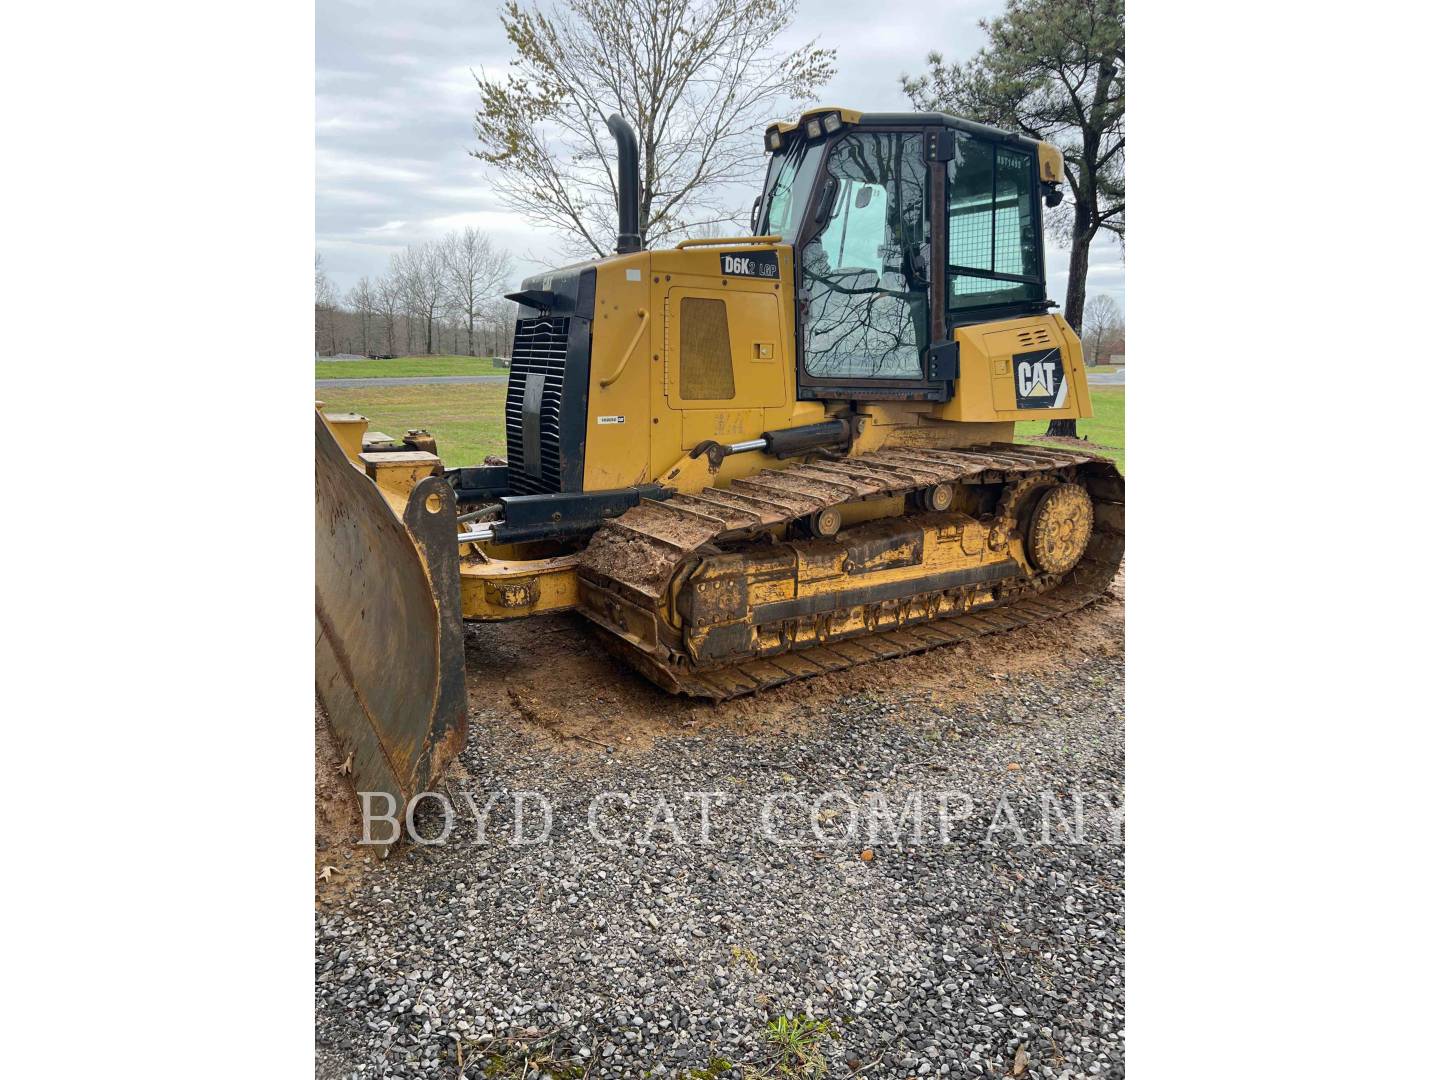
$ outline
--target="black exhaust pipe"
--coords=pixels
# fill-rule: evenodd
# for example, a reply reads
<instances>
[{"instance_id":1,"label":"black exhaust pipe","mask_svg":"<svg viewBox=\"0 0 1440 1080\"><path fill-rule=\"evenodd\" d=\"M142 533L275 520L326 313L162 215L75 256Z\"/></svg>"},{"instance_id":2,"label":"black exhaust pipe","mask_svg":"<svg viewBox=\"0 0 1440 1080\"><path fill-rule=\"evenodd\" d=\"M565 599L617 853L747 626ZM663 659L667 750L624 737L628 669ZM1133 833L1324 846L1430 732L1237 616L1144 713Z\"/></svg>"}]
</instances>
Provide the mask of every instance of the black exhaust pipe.
<instances>
[{"instance_id":1,"label":"black exhaust pipe","mask_svg":"<svg viewBox=\"0 0 1440 1080\"><path fill-rule=\"evenodd\" d=\"M634 130L626 120L617 113L608 118L607 125L617 144L618 162L618 207L619 225L616 250L619 255L642 250L639 231L639 177L638 144Z\"/></svg>"}]
</instances>

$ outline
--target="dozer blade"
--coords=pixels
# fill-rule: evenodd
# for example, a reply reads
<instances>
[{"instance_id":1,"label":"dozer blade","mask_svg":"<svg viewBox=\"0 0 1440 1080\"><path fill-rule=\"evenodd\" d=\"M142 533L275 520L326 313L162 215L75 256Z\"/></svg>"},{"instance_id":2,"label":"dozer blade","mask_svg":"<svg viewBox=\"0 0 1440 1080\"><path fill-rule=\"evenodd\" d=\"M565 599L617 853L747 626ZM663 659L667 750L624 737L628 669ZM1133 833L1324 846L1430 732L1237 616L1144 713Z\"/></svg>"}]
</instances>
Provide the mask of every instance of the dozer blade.
<instances>
[{"instance_id":1,"label":"dozer blade","mask_svg":"<svg viewBox=\"0 0 1440 1080\"><path fill-rule=\"evenodd\" d=\"M453 489L440 477L425 478L411 491L401 522L374 483L350 463L317 411L316 424L316 689L344 755L350 755L357 792L389 792L401 814L411 797L429 787L464 745L466 710L458 555Z\"/></svg>"}]
</instances>

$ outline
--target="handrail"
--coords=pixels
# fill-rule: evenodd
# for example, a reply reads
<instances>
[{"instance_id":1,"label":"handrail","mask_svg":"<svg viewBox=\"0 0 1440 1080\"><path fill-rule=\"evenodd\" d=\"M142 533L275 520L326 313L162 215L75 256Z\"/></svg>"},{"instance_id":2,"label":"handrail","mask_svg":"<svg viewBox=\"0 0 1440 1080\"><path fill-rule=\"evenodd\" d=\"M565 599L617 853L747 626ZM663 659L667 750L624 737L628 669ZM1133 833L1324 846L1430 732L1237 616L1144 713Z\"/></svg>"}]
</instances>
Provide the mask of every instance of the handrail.
<instances>
[{"instance_id":1,"label":"handrail","mask_svg":"<svg viewBox=\"0 0 1440 1080\"><path fill-rule=\"evenodd\" d=\"M783 238L777 234L759 236L731 237L705 238L690 238L679 241L675 246L676 250L692 247L703 246L714 246L732 244L756 245L761 244L773 244L781 242Z\"/></svg>"},{"instance_id":2,"label":"handrail","mask_svg":"<svg viewBox=\"0 0 1440 1080\"><path fill-rule=\"evenodd\" d=\"M648 324L650 316L647 309L639 309L638 313L641 319L641 323L625 352L619 364L610 376L601 379L598 385L600 389L604 389L613 384L622 374L627 364Z\"/></svg>"}]
</instances>

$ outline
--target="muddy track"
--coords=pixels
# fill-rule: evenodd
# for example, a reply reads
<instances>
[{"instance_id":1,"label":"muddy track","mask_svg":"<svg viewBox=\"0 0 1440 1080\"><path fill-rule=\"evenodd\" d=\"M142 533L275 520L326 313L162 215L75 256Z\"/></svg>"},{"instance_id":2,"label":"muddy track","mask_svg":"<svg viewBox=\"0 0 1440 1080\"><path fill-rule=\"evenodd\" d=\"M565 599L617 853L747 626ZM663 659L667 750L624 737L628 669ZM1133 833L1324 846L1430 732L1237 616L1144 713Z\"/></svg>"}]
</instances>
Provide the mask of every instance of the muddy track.
<instances>
[{"instance_id":1,"label":"muddy track","mask_svg":"<svg viewBox=\"0 0 1440 1080\"><path fill-rule=\"evenodd\" d=\"M647 500L599 529L580 558L581 613L610 632L611 649L674 693L719 701L880 660L893 659L1054 618L1089 604L1105 590L1123 558L1123 481L1113 464L1092 454L998 443L960 449L887 449L836 460L765 471L692 496L677 495L667 501ZM982 588L927 589L923 580L906 600L904 616L879 601L865 619L869 634L831 636L823 615L802 633L797 624L781 622L771 627L777 644L762 649L755 640L715 659L697 652L667 615L667 596L713 545L724 541L752 543L778 526L791 526L823 509L880 497L915 496L934 485L976 485L1016 492L1043 479L1086 486L1096 511L1095 530L1081 562L1064 575L1019 570ZM1007 494L988 527L1006 543L1019 524Z\"/></svg>"}]
</instances>

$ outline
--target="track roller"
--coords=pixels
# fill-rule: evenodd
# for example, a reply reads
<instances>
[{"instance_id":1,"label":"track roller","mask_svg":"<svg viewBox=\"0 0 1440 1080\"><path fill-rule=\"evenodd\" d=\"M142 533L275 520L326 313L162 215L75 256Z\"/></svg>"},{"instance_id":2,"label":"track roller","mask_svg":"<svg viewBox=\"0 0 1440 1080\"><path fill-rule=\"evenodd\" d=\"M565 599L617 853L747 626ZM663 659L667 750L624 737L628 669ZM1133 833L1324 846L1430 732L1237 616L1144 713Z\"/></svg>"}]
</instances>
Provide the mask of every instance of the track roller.
<instances>
[{"instance_id":1,"label":"track roller","mask_svg":"<svg viewBox=\"0 0 1440 1080\"><path fill-rule=\"evenodd\" d=\"M954 502L955 496L954 484L940 483L924 489L920 494L920 502L924 509L931 512L942 512L950 509Z\"/></svg>"}]
</instances>

